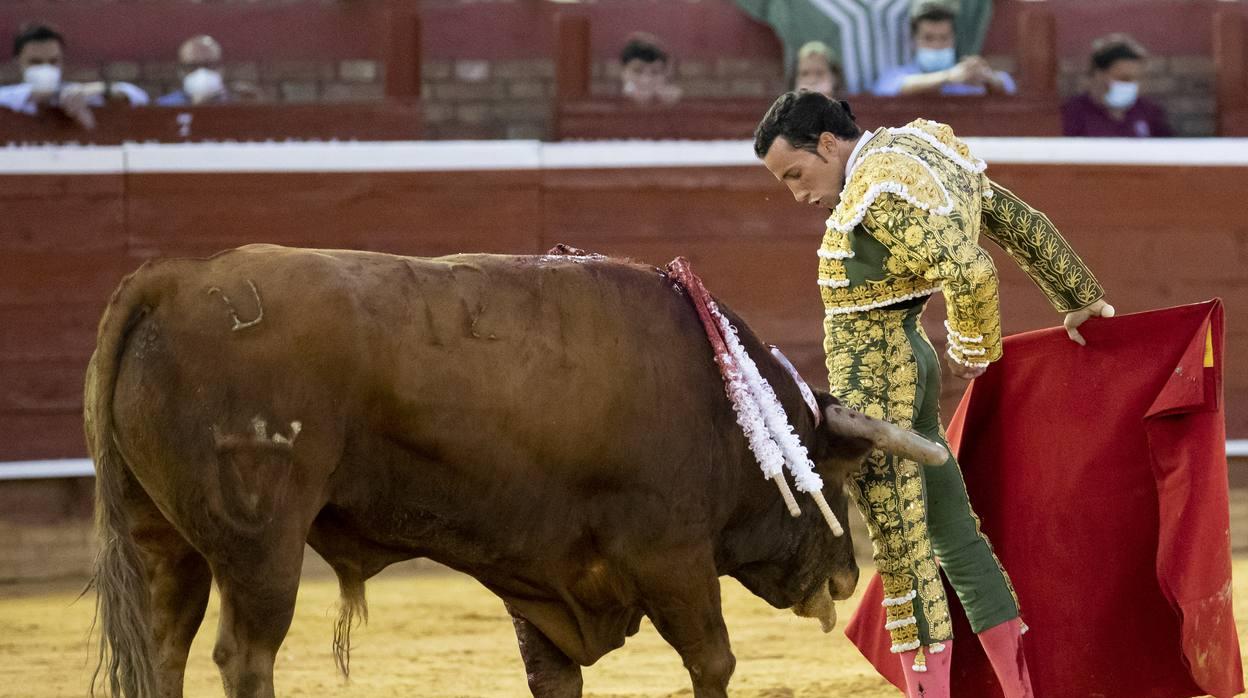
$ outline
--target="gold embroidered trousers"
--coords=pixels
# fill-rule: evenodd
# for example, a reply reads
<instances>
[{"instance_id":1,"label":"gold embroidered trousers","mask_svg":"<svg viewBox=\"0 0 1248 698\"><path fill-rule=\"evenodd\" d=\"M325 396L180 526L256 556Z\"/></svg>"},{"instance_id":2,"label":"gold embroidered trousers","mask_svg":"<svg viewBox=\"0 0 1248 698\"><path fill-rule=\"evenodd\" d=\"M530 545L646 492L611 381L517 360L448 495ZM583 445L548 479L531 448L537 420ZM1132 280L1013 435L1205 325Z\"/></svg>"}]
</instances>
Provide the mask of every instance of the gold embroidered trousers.
<instances>
[{"instance_id":1,"label":"gold embroidered trousers","mask_svg":"<svg viewBox=\"0 0 1248 698\"><path fill-rule=\"evenodd\" d=\"M953 638L946 595L939 571L943 570L959 598L976 633L1018 616L1017 598L971 507L958 465L953 457L940 466L927 466L874 451L858 474L850 478L850 489L866 521L872 539L874 560L884 584L887 625L895 652L905 652ZM940 360L919 323L924 303L918 302L908 309L879 309L829 316L825 319L825 347L832 394L844 404L875 418L885 419L947 446L939 416Z\"/></svg>"}]
</instances>

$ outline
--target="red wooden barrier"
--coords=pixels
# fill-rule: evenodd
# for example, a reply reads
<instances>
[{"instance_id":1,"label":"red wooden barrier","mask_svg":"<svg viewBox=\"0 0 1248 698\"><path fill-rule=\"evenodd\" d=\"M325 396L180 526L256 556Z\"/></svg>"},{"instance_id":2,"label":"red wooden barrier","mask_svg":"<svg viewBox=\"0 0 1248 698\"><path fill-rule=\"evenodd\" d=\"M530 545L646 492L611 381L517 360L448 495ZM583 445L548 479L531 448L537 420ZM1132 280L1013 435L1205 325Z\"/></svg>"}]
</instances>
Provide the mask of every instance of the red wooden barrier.
<instances>
[{"instance_id":1,"label":"red wooden barrier","mask_svg":"<svg viewBox=\"0 0 1248 698\"><path fill-rule=\"evenodd\" d=\"M821 311L814 279L823 212L794 204L788 192L760 166L500 171L496 172L148 174L0 177L0 206L8 217L0 243L0 414L0 460L83 455L80 408L82 377L100 311L118 280L150 255L202 255L243 243L263 241L318 247L353 247L427 256L465 251L540 253L557 242L661 265L678 255L687 256L712 290L747 319L762 336L779 344L815 386L823 382ZM1239 210L1224 203L1239 196L1248 167L993 165L989 174L1050 215L1102 280L1121 313L1223 296L1232 317L1248 308L1248 284L1233 261L1244 256ZM1002 278L1002 303L1007 333L1053 325L1060 319L1011 260L995 253ZM1248 372L1226 372L1229 434L1248 437ZM1228 362L1248 364L1248 329L1229 323ZM941 341L939 302L927 315L933 340ZM949 411L963 384L948 380L945 407Z\"/></svg>"}]
</instances>

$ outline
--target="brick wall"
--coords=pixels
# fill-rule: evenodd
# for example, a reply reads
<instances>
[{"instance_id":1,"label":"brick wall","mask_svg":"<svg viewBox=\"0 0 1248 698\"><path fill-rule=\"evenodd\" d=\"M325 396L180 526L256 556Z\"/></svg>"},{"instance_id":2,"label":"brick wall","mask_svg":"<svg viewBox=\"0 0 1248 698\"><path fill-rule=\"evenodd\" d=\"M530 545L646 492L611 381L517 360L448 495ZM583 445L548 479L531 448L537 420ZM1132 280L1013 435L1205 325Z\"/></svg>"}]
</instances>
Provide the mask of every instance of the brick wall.
<instances>
[{"instance_id":1,"label":"brick wall","mask_svg":"<svg viewBox=\"0 0 1248 698\"><path fill-rule=\"evenodd\" d=\"M299 60L227 62L224 72L227 83L244 82L258 87L263 101L291 103L381 101L384 97L384 64L379 60L358 58L337 60ZM65 75L66 80L84 82L104 79L134 83L145 90L154 99L181 87L175 62L169 61L125 61L85 64L78 62L67 67ZM20 81L20 74L14 62L6 62L0 69L0 85Z\"/></svg>"},{"instance_id":2,"label":"brick wall","mask_svg":"<svg viewBox=\"0 0 1248 698\"><path fill-rule=\"evenodd\" d=\"M422 63L422 97L427 135L431 138L546 138L551 120L551 105L554 93L554 66L550 59L524 59L502 60L467 59L463 60L429 60Z\"/></svg>"},{"instance_id":3,"label":"brick wall","mask_svg":"<svg viewBox=\"0 0 1248 698\"><path fill-rule=\"evenodd\" d=\"M554 63L548 58L490 60L478 59L424 61L422 87L428 138L549 138L554 90ZM334 61L291 61L227 63L226 80L247 82L258 86L266 101L289 103L375 101L384 99L384 62L371 59L346 59ZM1164 105L1178 136L1212 136L1215 128L1214 69L1210 56L1160 56L1149 59L1142 92ZM689 97L766 97L787 89L781 61L756 58L722 58L710 60L687 60L677 64L675 79ZM67 72L67 79L79 81L106 79L134 82L155 97L179 88L175 63L119 61L98 65L72 67ZM1083 58L1065 58L1060 63L1058 85L1063 98L1079 93L1086 83L1087 64ZM594 64L592 90L595 95L619 94L619 64L614 61L599 61ZM9 62L0 67L0 84L20 80L16 66ZM1012 56L990 56L992 65L1014 73L1017 64Z\"/></svg>"},{"instance_id":4,"label":"brick wall","mask_svg":"<svg viewBox=\"0 0 1248 698\"><path fill-rule=\"evenodd\" d=\"M554 62L548 59L485 60L469 59L453 61L435 60L423 63L422 90L427 134L431 138L549 138L551 134L552 108L555 87ZM764 97L777 94L786 87L780 60L719 58L714 60L688 59L677 64L675 79L688 97ZM617 61L595 61L591 88L593 95L618 96L620 67Z\"/></svg>"},{"instance_id":5,"label":"brick wall","mask_svg":"<svg viewBox=\"0 0 1248 698\"><path fill-rule=\"evenodd\" d=\"M542 58L491 62L486 60L436 61L425 63L423 85L426 118L431 138L483 137L492 138L547 138L550 134L550 111L554 88L554 62ZM1178 136L1193 137L1213 136L1215 128L1214 71L1212 59L1207 56L1152 57L1148 62L1142 92L1163 105ZM727 59L682 61L676 68L675 80L689 97L766 97L788 89L780 60ZM1085 90L1087 69L1084 58L1070 58L1061 60L1058 80L1059 94L1064 99ZM613 61L601 61L594 64L591 90L596 95L616 95L619 91L619 64ZM989 56L990 62L999 69L1016 72L1017 62L1012 56Z\"/></svg>"}]
</instances>

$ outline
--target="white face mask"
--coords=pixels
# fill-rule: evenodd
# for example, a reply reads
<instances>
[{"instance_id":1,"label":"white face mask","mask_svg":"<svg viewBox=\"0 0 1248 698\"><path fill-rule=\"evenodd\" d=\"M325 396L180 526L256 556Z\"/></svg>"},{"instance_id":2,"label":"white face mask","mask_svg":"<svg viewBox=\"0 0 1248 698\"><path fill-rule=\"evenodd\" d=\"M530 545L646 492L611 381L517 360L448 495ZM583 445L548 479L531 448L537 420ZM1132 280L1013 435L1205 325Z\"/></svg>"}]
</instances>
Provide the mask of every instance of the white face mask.
<instances>
[{"instance_id":1,"label":"white face mask","mask_svg":"<svg viewBox=\"0 0 1248 698\"><path fill-rule=\"evenodd\" d=\"M941 48L943 49L917 48L915 55L916 61L921 70L929 73L948 69L956 65L956 52L953 47Z\"/></svg>"},{"instance_id":2,"label":"white face mask","mask_svg":"<svg viewBox=\"0 0 1248 698\"><path fill-rule=\"evenodd\" d=\"M200 101L217 96L224 91L223 79L219 72L208 68L199 68L184 76L183 81L183 89L193 101Z\"/></svg>"},{"instance_id":3,"label":"white face mask","mask_svg":"<svg viewBox=\"0 0 1248 698\"><path fill-rule=\"evenodd\" d=\"M31 86L34 93L49 94L57 91L61 81L62 73L60 66L48 64L37 64L26 67L23 72L23 81Z\"/></svg>"},{"instance_id":4,"label":"white face mask","mask_svg":"<svg viewBox=\"0 0 1248 698\"><path fill-rule=\"evenodd\" d=\"M1128 109L1138 100L1139 84L1135 82L1111 81L1109 88L1106 93L1104 99L1106 105L1114 109Z\"/></svg>"},{"instance_id":5,"label":"white face mask","mask_svg":"<svg viewBox=\"0 0 1248 698\"><path fill-rule=\"evenodd\" d=\"M625 79L623 87L624 94L634 97L651 97L657 92L662 83L662 78L658 76L647 74L640 75Z\"/></svg>"}]
</instances>

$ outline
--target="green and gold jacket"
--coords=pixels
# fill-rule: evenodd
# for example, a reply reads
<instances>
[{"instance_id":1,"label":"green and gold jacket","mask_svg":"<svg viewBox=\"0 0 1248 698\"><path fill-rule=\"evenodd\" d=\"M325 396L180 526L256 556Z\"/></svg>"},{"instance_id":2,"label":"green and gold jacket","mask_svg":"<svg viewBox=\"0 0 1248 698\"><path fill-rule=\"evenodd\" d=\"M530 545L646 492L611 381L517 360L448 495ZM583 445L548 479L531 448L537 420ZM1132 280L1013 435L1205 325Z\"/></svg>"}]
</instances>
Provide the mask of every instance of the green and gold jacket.
<instances>
[{"instance_id":1,"label":"green and gold jacket","mask_svg":"<svg viewBox=\"0 0 1248 698\"><path fill-rule=\"evenodd\" d=\"M963 365L984 366L1002 355L997 273L990 256L978 245L981 233L1002 247L1042 290L1059 313L1081 309L1103 297L1103 289L1047 217L986 176L984 162L973 157L968 148L946 125L919 119L901 128L880 129L869 138L854 160L839 202L829 217L819 256L819 284L829 322L839 315L888 306L943 290L947 303L948 354Z\"/></svg>"}]
</instances>

